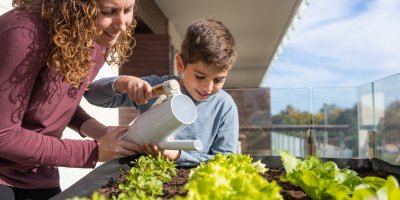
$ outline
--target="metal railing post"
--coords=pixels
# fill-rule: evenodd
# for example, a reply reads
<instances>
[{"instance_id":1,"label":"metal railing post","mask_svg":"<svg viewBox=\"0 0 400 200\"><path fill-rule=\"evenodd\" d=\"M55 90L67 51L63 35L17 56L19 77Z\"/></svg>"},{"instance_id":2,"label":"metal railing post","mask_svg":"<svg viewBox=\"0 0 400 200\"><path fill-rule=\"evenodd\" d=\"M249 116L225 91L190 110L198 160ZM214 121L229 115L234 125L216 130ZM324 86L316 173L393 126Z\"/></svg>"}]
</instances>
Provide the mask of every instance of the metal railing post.
<instances>
[{"instance_id":1,"label":"metal railing post","mask_svg":"<svg viewBox=\"0 0 400 200\"><path fill-rule=\"evenodd\" d=\"M308 129L307 132L307 139L306 137L307 141L307 155L315 155L316 151L316 147L315 144L314 137L313 137L315 133L314 134L314 129Z\"/></svg>"},{"instance_id":2,"label":"metal railing post","mask_svg":"<svg viewBox=\"0 0 400 200\"><path fill-rule=\"evenodd\" d=\"M375 158L376 156L376 133L377 133L376 129L372 129L368 131L368 158Z\"/></svg>"}]
</instances>

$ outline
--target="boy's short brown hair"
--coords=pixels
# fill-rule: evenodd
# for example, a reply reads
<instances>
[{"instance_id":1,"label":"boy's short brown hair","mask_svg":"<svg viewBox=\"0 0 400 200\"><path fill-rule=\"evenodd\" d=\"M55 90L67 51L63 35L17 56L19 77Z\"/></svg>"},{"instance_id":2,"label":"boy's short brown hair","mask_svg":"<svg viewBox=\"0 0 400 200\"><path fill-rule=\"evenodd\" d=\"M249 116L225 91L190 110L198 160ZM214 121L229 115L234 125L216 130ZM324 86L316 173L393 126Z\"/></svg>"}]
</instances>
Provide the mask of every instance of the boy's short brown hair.
<instances>
[{"instance_id":1,"label":"boy's short brown hair","mask_svg":"<svg viewBox=\"0 0 400 200\"><path fill-rule=\"evenodd\" d=\"M212 19L208 19L206 20L199 20L192 23L187 29L181 48L181 55L184 66L187 66L188 63L195 63L200 61L205 63L209 65L214 64L219 67L223 69L230 68L235 63L237 56L234 38L229 30L219 21Z\"/></svg>"}]
</instances>

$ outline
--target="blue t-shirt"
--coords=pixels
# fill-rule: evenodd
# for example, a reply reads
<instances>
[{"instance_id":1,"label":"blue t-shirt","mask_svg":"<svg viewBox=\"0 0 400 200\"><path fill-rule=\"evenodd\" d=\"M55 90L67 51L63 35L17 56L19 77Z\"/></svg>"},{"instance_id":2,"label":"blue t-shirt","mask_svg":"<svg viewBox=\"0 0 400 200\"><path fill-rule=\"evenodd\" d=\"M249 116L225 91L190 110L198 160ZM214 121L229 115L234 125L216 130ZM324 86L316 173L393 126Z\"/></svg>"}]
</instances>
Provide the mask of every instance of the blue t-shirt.
<instances>
[{"instance_id":1,"label":"blue t-shirt","mask_svg":"<svg viewBox=\"0 0 400 200\"><path fill-rule=\"evenodd\" d=\"M181 87L182 93L190 97L193 101L197 110L197 119L191 124L187 125L179 132L175 136L175 140L199 140L203 143L203 148L201 152L193 151L181 151L180 158L175 162L179 166L191 166L198 165L200 162L207 161L218 153L237 153L238 136L239 128L239 124L237 107L232 98L229 94L222 90L211 96L204 101L197 101L191 97L185 88ZM150 99L148 103L144 105L138 105L129 99L127 94L116 93L113 87L115 82L120 77L110 77L97 80L90 85L89 89L85 94L85 98L92 104L103 107L108 107L112 108L119 107L135 107L139 113L143 113L150 108L157 98ZM160 84L168 80L173 79L180 79L175 76L164 76L160 77L153 75L141 78L146 81L152 86Z\"/></svg>"}]
</instances>

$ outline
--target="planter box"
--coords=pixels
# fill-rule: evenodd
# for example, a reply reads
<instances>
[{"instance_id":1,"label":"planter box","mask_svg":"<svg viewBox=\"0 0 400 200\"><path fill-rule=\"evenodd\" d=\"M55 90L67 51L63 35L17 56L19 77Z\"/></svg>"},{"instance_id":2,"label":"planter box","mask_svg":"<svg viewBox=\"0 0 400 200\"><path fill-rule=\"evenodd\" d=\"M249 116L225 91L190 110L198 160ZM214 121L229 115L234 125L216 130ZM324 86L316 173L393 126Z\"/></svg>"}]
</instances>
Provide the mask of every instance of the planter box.
<instances>
[{"instance_id":1,"label":"planter box","mask_svg":"<svg viewBox=\"0 0 400 200\"><path fill-rule=\"evenodd\" d=\"M52 200L63 200L77 196L82 197L91 195L96 190L107 184L111 179L116 180L120 175L120 171L117 169L123 169L127 171L130 169L130 162L140 156L134 156L132 157L127 157L110 161L101 165L70 187L52 198ZM339 168L345 168L347 167L359 173L367 173L382 172L390 175L394 175L400 181L400 166L390 164L382 160L374 158L372 159L352 159L330 158L322 158L323 162L330 161L335 162ZM282 162L279 156L253 156L253 161L261 160L269 169L282 169L283 167Z\"/></svg>"}]
</instances>

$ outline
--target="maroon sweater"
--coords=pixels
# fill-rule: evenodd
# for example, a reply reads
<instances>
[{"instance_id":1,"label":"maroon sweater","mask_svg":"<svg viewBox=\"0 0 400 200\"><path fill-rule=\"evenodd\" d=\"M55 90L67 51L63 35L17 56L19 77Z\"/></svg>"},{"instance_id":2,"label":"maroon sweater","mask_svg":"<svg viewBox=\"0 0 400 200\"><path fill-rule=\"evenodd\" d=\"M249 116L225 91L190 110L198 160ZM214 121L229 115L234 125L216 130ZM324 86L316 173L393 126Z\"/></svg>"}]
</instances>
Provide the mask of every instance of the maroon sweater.
<instances>
[{"instance_id":1,"label":"maroon sweater","mask_svg":"<svg viewBox=\"0 0 400 200\"><path fill-rule=\"evenodd\" d=\"M92 54L95 64L91 69L86 80L79 89L72 88L70 84L63 82L60 76L52 69L46 67L46 60L49 50L49 37L47 24L37 16L30 14L25 11L18 11L13 10L0 16L0 133L0 185L6 185L21 188L34 189L55 187L59 186L59 175L57 166L90 168L95 166L98 155L96 142L92 140L79 140L61 139L63 130L68 126L77 131L82 123L91 118L79 105L82 96L89 83L94 79L104 62L103 52L104 48L96 44Z\"/></svg>"}]
</instances>

